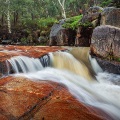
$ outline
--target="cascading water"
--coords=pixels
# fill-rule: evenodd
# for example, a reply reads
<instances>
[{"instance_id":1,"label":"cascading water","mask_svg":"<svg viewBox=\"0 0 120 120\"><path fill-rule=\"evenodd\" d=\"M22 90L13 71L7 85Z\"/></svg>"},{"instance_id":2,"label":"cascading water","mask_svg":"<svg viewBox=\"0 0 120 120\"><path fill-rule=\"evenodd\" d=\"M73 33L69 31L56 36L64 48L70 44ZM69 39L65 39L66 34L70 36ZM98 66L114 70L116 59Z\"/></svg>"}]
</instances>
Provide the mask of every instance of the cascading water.
<instances>
[{"instance_id":1,"label":"cascading water","mask_svg":"<svg viewBox=\"0 0 120 120\"><path fill-rule=\"evenodd\" d=\"M52 63L52 64L54 68L63 69L63 70L66 69L70 71L74 72L74 73L84 77L89 80L93 79L92 78L91 74L90 74L89 70L83 62L80 62L76 59L69 53L63 52L56 52L52 54L51 53Z\"/></svg>"},{"instance_id":2,"label":"cascading water","mask_svg":"<svg viewBox=\"0 0 120 120\"><path fill-rule=\"evenodd\" d=\"M7 61L7 65L9 68L8 63L9 62L11 64L13 69L15 73L17 73L24 72L22 73L35 72L41 70L43 67L40 61L39 60L39 59L30 58L25 56L19 56L15 57L10 58L12 59L7 60L8 62Z\"/></svg>"},{"instance_id":3,"label":"cascading water","mask_svg":"<svg viewBox=\"0 0 120 120\"><path fill-rule=\"evenodd\" d=\"M79 101L91 106L98 108L102 110L111 117L112 120L119 120L120 118L120 90L120 86L114 84L112 81L116 80L115 77L118 77L117 81L119 81L120 76L119 75L115 75L112 77L110 77L114 75L107 73L104 73L95 60L96 59L91 58L87 52L87 57L84 53L83 56L85 55L85 58L81 58L76 56L75 54L73 51L70 51L70 53L64 52L60 52L50 53L49 57L52 63L52 67L47 67L51 63L48 64L48 60L42 60L25 57L24 56L14 57L7 61L13 66L13 69L17 72L15 73L20 73L19 70L20 70L24 73L22 74L15 74L15 76L23 76L35 81L45 80L49 80L55 82L57 82L66 86L73 96L75 96ZM90 71L94 70L96 74L96 82L93 77L93 76ZM42 65L41 61L45 61L44 62L46 68L43 69L43 65ZM111 79L112 79L110 83L106 80ZM43 58L46 59L46 58L47 57Z\"/></svg>"}]
</instances>

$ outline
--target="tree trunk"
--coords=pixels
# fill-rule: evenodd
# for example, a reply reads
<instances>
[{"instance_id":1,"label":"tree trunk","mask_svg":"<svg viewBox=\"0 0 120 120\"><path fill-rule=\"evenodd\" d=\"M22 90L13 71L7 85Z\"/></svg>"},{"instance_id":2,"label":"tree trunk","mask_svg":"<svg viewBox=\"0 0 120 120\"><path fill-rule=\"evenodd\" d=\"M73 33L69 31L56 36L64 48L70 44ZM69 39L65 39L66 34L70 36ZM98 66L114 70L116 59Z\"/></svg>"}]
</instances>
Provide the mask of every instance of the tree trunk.
<instances>
[{"instance_id":1,"label":"tree trunk","mask_svg":"<svg viewBox=\"0 0 120 120\"><path fill-rule=\"evenodd\" d=\"M8 32L11 33L11 27L10 16L10 12L8 8L7 17L8 28Z\"/></svg>"},{"instance_id":2,"label":"tree trunk","mask_svg":"<svg viewBox=\"0 0 120 120\"><path fill-rule=\"evenodd\" d=\"M6 0L7 6L8 4L7 11L7 19L8 29L8 33L11 33L11 28L10 15L10 0Z\"/></svg>"},{"instance_id":3,"label":"tree trunk","mask_svg":"<svg viewBox=\"0 0 120 120\"><path fill-rule=\"evenodd\" d=\"M16 25L18 23L19 17L18 11L16 11Z\"/></svg>"},{"instance_id":4,"label":"tree trunk","mask_svg":"<svg viewBox=\"0 0 120 120\"><path fill-rule=\"evenodd\" d=\"M66 18L65 5L64 7L65 3L65 0L62 1L62 4L60 0L58 0L58 1L60 5L62 16L65 20Z\"/></svg>"},{"instance_id":5,"label":"tree trunk","mask_svg":"<svg viewBox=\"0 0 120 120\"><path fill-rule=\"evenodd\" d=\"M14 27L16 24L16 13L14 11Z\"/></svg>"},{"instance_id":6,"label":"tree trunk","mask_svg":"<svg viewBox=\"0 0 120 120\"><path fill-rule=\"evenodd\" d=\"M4 14L2 12L2 18L1 23L2 21L2 27L4 24Z\"/></svg>"}]
</instances>

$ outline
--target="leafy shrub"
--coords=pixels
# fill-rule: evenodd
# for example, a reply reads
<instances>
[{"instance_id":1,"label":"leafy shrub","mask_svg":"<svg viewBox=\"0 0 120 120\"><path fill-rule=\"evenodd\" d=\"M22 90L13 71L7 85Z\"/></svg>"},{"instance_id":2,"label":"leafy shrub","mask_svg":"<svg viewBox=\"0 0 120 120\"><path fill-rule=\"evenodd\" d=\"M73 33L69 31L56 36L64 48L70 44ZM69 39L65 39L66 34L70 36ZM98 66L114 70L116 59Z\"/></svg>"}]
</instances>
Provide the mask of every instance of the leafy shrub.
<instances>
[{"instance_id":1,"label":"leafy shrub","mask_svg":"<svg viewBox=\"0 0 120 120\"><path fill-rule=\"evenodd\" d=\"M67 22L63 24L64 29L65 28L69 28L74 30L75 29L79 26L79 21L82 19L83 15L78 15L80 16L76 16L69 18L69 19L65 21Z\"/></svg>"},{"instance_id":2,"label":"leafy shrub","mask_svg":"<svg viewBox=\"0 0 120 120\"><path fill-rule=\"evenodd\" d=\"M54 18L42 18L40 19L34 19L36 20L26 19L22 20L22 26L23 24L24 28L35 29L35 30L38 29L42 30L47 29L47 28L52 26L57 20Z\"/></svg>"},{"instance_id":3,"label":"leafy shrub","mask_svg":"<svg viewBox=\"0 0 120 120\"><path fill-rule=\"evenodd\" d=\"M112 1L113 0L104 0L101 4L102 7L108 6Z\"/></svg>"},{"instance_id":4,"label":"leafy shrub","mask_svg":"<svg viewBox=\"0 0 120 120\"><path fill-rule=\"evenodd\" d=\"M93 24L91 22L87 22L83 23L79 21L82 19L83 15L79 15L81 16L77 16L69 18L66 22L66 23L63 24L64 29L65 28L66 28L70 29L68 28L75 30L77 28L79 27L77 26L89 27L93 27Z\"/></svg>"}]
</instances>

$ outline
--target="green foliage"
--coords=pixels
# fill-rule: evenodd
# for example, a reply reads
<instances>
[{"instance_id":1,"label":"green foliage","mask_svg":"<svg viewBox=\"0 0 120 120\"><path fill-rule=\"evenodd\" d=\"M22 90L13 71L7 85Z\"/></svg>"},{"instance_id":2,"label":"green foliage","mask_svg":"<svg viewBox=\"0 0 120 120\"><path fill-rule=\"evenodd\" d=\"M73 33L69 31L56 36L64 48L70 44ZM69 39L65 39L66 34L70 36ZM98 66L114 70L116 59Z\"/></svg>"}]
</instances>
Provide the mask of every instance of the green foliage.
<instances>
[{"instance_id":1,"label":"green foliage","mask_svg":"<svg viewBox=\"0 0 120 120\"><path fill-rule=\"evenodd\" d=\"M101 4L102 7L108 6L112 1L113 0L104 0Z\"/></svg>"},{"instance_id":2,"label":"green foliage","mask_svg":"<svg viewBox=\"0 0 120 120\"><path fill-rule=\"evenodd\" d=\"M120 58L118 58L117 61L120 62Z\"/></svg>"},{"instance_id":3,"label":"green foliage","mask_svg":"<svg viewBox=\"0 0 120 120\"><path fill-rule=\"evenodd\" d=\"M37 26L40 28L45 29L49 27L52 27L53 24L57 22L58 21L54 18L40 18L42 19L38 19L37 22Z\"/></svg>"},{"instance_id":4,"label":"green foliage","mask_svg":"<svg viewBox=\"0 0 120 120\"><path fill-rule=\"evenodd\" d=\"M22 25L24 28L33 30L36 29L34 30L39 29L41 30L39 31L47 30L52 27L52 25L56 22L58 21L54 18L40 18L42 19L37 19L33 20L29 19L23 19L22 21Z\"/></svg>"},{"instance_id":5,"label":"green foliage","mask_svg":"<svg viewBox=\"0 0 120 120\"><path fill-rule=\"evenodd\" d=\"M114 59L116 62L120 62L120 58L114 57Z\"/></svg>"},{"instance_id":6,"label":"green foliage","mask_svg":"<svg viewBox=\"0 0 120 120\"><path fill-rule=\"evenodd\" d=\"M21 37L21 43L25 45L26 43L27 45L27 40L24 36L22 39Z\"/></svg>"},{"instance_id":7,"label":"green foliage","mask_svg":"<svg viewBox=\"0 0 120 120\"><path fill-rule=\"evenodd\" d=\"M78 26L87 27L93 27L93 24L91 22L87 22L83 23L79 21L82 19L83 15L81 15L79 16L71 17L70 19L66 21L67 22L63 24L63 27L69 29L73 29L74 31L77 27L78 29Z\"/></svg>"},{"instance_id":8,"label":"green foliage","mask_svg":"<svg viewBox=\"0 0 120 120\"><path fill-rule=\"evenodd\" d=\"M83 15L78 15L80 16L76 16L69 18L69 19L65 21L67 22L63 24L64 29L65 28L68 28L69 30L69 28L74 30L75 29L79 26L79 21L82 19Z\"/></svg>"},{"instance_id":9,"label":"green foliage","mask_svg":"<svg viewBox=\"0 0 120 120\"><path fill-rule=\"evenodd\" d=\"M87 22L83 23L82 22L78 25L81 26L82 26L86 28L89 27L93 27L93 24L91 22Z\"/></svg>"}]
</instances>

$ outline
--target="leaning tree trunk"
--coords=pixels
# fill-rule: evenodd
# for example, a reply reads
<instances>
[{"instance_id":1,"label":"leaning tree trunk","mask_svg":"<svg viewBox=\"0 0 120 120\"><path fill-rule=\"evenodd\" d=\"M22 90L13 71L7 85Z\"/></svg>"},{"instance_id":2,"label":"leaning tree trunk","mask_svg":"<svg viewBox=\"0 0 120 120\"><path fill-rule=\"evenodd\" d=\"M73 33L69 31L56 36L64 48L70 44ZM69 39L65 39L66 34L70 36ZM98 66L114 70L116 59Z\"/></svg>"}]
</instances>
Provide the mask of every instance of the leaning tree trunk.
<instances>
[{"instance_id":1,"label":"leaning tree trunk","mask_svg":"<svg viewBox=\"0 0 120 120\"><path fill-rule=\"evenodd\" d=\"M66 15L65 8L65 0L62 1L62 2L59 0L57 1L59 2L62 14L62 16L65 20L66 19Z\"/></svg>"}]
</instances>

